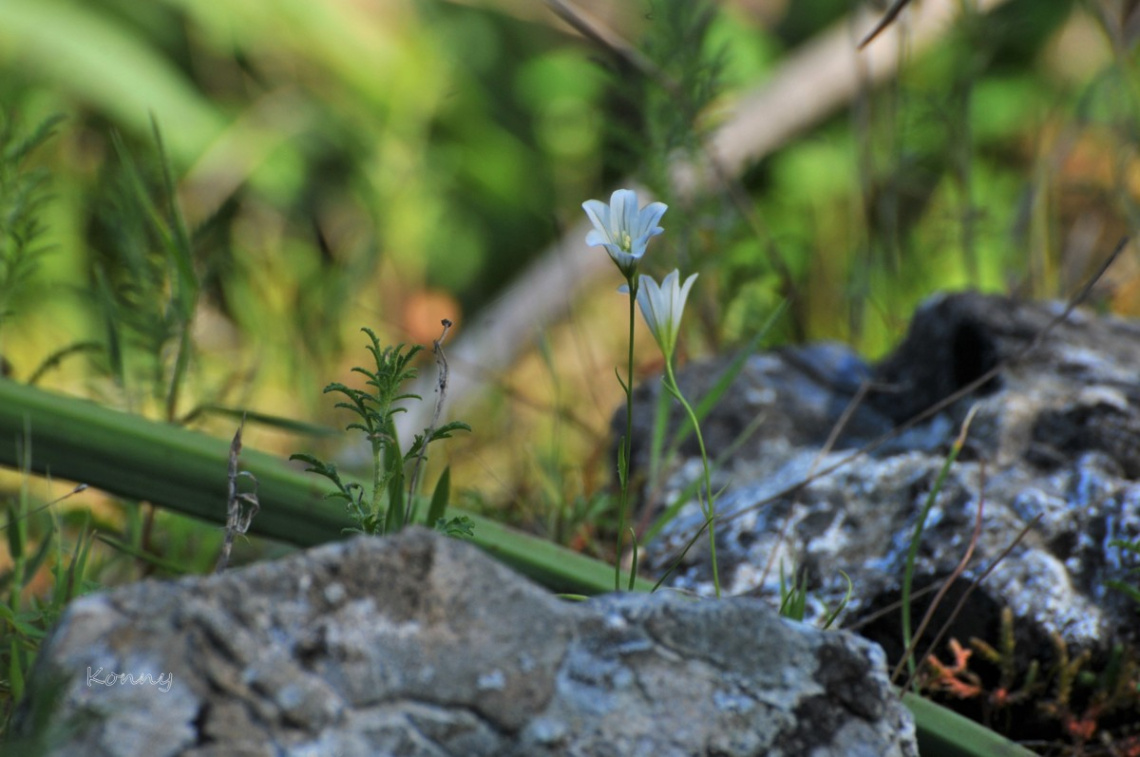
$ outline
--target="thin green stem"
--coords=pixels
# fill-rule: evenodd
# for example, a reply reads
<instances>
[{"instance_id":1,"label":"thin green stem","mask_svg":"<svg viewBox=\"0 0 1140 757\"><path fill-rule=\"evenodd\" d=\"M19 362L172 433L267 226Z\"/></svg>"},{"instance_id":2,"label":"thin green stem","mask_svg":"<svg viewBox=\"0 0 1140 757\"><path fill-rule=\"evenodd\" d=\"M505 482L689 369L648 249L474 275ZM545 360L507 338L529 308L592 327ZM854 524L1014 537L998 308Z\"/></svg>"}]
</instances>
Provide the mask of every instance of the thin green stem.
<instances>
[{"instance_id":1,"label":"thin green stem","mask_svg":"<svg viewBox=\"0 0 1140 757\"><path fill-rule=\"evenodd\" d=\"M907 650L906 661L911 680L915 677L916 662L914 658L911 625L911 597L916 561L926 520L936 500L944 485L950 470L964 446L976 408L972 408L963 422L959 434L946 458L917 518L905 565L901 589L901 616L903 649Z\"/></svg>"},{"instance_id":2,"label":"thin green stem","mask_svg":"<svg viewBox=\"0 0 1140 757\"><path fill-rule=\"evenodd\" d=\"M718 600L721 596L715 538L715 505L708 457L697 417L691 406L682 394L676 381L671 360L667 355L665 366L667 388L678 400L687 414L692 425L698 443L703 466L704 488L704 498L698 493L698 500L705 515L708 526L710 556L715 594Z\"/></svg>"},{"instance_id":3,"label":"thin green stem","mask_svg":"<svg viewBox=\"0 0 1140 757\"><path fill-rule=\"evenodd\" d=\"M191 324L187 321L180 323L180 333L177 351L166 401L166 421L172 423L177 422L177 409L184 377L187 369L192 348L190 336Z\"/></svg>"},{"instance_id":4,"label":"thin green stem","mask_svg":"<svg viewBox=\"0 0 1140 757\"><path fill-rule=\"evenodd\" d=\"M626 379L623 387L626 394L626 430L621 444L622 452L619 462L619 477L620 487L618 532L615 559L615 591L621 591L621 565L623 538L626 526L627 512L629 504L629 475L631 467L632 441L634 347L637 287L638 281L636 274L627 277L627 285L629 289L629 321L627 367Z\"/></svg>"},{"instance_id":5,"label":"thin green stem","mask_svg":"<svg viewBox=\"0 0 1140 757\"><path fill-rule=\"evenodd\" d=\"M379 428L373 430L370 440L372 450L373 464L372 489L370 506L371 514L376 517L377 531L383 533L387 517L380 517L379 513L381 500L385 493L383 473L384 468L382 460L383 445Z\"/></svg>"}]
</instances>

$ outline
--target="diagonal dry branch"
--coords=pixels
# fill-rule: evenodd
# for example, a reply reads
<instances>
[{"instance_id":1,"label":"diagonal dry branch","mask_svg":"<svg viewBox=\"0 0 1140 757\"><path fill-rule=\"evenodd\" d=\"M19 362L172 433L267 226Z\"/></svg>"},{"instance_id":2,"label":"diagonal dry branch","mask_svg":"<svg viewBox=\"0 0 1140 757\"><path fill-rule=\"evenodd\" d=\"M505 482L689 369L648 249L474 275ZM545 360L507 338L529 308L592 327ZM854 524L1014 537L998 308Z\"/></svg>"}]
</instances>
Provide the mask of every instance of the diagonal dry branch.
<instances>
[{"instance_id":1,"label":"diagonal dry branch","mask_svg":"<svg viewBox=\"0 0 1140 757\"><path fill-rule=\"evenodd\" d=\"M861 90L896 76L903 55L916 56L945 34L961 11L961 0L926 0L912 6L861 52L856 49L860 39L875 26L878 17L864 10L838 23L790 55L768 81L741 96L707 144L705 155L717 170L704 170L704 166L678 165L673 177L678 194L702 191L721 181L738 176L745 168L853 101ZM540 331L565 316L577 295L610 271L609 257L584 245L587 225L584 218L541 254L497 299L471 320L451 347L452 367L447 405L464 402L488 383L486 377L499 375L532 343ZM431 420L432 402L416 403L397 419L401 436L418 432ZM591 30L587 37L593 44L616 46L619 52L630 49L616 33L600 28L597 21L589 18L578 25ZM425 375L412 390L427 399L433 391L433 379ZM1007 0L975 0L975 12L989 12ZM578 11L569 0L556 0L557 14L563 18ZM638 194L648 197L643 187Z\"/></svg>"}]
</instances>

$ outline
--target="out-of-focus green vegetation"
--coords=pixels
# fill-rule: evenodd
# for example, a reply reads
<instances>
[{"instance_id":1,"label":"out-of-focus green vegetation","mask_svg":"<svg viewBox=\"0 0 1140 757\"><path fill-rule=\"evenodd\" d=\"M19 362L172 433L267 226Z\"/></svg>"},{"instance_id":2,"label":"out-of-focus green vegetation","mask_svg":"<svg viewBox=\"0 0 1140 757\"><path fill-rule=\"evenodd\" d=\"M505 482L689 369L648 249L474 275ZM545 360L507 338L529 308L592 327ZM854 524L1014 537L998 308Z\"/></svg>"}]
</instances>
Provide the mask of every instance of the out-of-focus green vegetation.
<instances>
[{"instance_id":1,"label":"out-of-focus green vegetation","mask_svg":"<svg viewBox=\"0 0 1140 757\"><path fill-rule=\"evenodd\" d=\"M152 118L162 132L189 229L213 222L194 250L203 285L194 332L199 354L180 413L209 400L297 418L319 413L317 385L347 372L346 342L364 324L390 341L429 342L444 315L462 324L578 217L581 200L608 194L609 182L638 173L666 198L665 175L630 143L645 142L678 103L668 91L570 30L541 4L516 2L222 3L14 0L0 6L0 98L6 119L31 127L55 112L67 116L55 141L36 158L54 174L47 240L53 249L5 328L5 355L19 380L62 346L105 337L92 310L99 266L115 266L130 232L109 188L123 175L114 136L136 160L153 153ZM1129 228L1132 210L1130 132L1137 101L1129 49L1096 3L1010 1L988 15L969 14L927 53L907 59L897 80L853 95L850 105L751 167L741 179L761 233L717 190L666 218L685 240L657 253L658 274L680 258L692 259L703 273L698 351L740 344L784 294L796 294L784 338L843 338L877 355L893 344L916 302L936 289L976 286L1054 297L1072 287L1092 253ZM844 17L847 2L724 2L701 48L661 32L669 4L589 4L597 22L666 62L669 77L719 56L718 86L697 122L711 131L736 97L765 82L798 47ZM45 376L45 384L109 398L81 356ZM603 429L606 411L590 407L587 426ZM665 136L651 145L662 150L685 146ZM565 384L561 402L579 406ZM593 339L580 324L574 340Z\"/></svg>"},{"instance_id":2,"label":"out-of-focus green vegetation","mask_svg":"<svg viewBox=\"0 0 1140 757\"><path fill-rule=\"evenodd\" d=\"M676 159L709 165L699 142L732 118L734 103L786 71L785 65L852 10L848 0L723 0L704 18L698 4L665 0L581 3L592 25L642 51L648 70L580 35L544 4L519 0L245 0L233 4L200 0L6 0L0 3L0 130L24 136L58 113L54 136L22 158L23 177L46 175L36 269L2 304L0 343L10 377L231 437L237 421L217 407L340 427L319 392L330 381L351 382L359 328L367 325L386 343L431 343L443 317L457 322L455 336L581 216L580 204L633 177L671 205L644 268L656 277L678 265L701 274L682 329L682 354L701 355L745 344L784 297L790 304L774 340L843 338L874 358L897 342L916 303L935 291L971 286L1038 297L1065 296L1138 221L1140 98L1133 30L1114 3L1093 0L949 2L962 16L923 53L906 51L897 76L859 88L823 121L806 121L776 150L690 197L670 186ZM482 365L491 387L457 411L475 430L430 461L452 466L452 489L463 504L601 555L606 548L593 537L612 508L608 423L621 395L612 370L623 361L625 304L604 278L569 298L570 316L542 327L515 365ZM65 504L92 513L94 526L192 571L209 569L220 534L85 492ZM1095 292L1095 305L1140 315L1140 267L1131 249ZM99 580L114 583L156 569L96 545L88 562ZM319 443L264 422L246 429L246 445L286 454ZM639 332L641 374L660 368L647 332ZM22 538L40 544L57 524L32 520ZM821 83L806 69L796 90L809 96ZM9 207L14 179L3 176L0 207ZM51 500L53 488L36 482L33 494ZM866 28L848 28L852 48ZM339 453L325 438L322 457Z\"/></svg>"}]
</instances>

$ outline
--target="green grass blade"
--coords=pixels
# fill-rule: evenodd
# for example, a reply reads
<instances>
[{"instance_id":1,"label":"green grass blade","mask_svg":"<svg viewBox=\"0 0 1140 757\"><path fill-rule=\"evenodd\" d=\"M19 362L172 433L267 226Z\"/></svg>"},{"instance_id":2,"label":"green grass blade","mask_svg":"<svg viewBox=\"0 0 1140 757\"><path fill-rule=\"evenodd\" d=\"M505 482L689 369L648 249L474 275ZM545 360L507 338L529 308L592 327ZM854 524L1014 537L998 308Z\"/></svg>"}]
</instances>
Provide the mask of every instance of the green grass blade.
<instances>
[{"instance_id":1,"label":"green grass blade","mask_svg":"<svg viewBox=\"0 0 1140 757\"><path fill-rule=\"evenodd\" d=\"M442 519L445 515L450 495L450 466L444 469L438 480L434 490L424 525L432 529L438 520Z\"/></svg>"},{"instance_id":2,"label":"green grass blade","mask_svg":"<svg viewBox=\"0 0 1140 757\"><path fill-rule=\"evenodd\" d=\"M133 546L128 543L105 534L97 533L96 538L100 541L123 553L177 576L184 575L188 572L185 568L172 562L161 559L155 555Z\"/></svg>"},{"instance_id":3,"label":"green grass blade","mask_svg":"<svg viewBox=\"0 0 1140 757\"><path fill-rule=\"evenodd\" d=\"M167 424L151 421L0 378L0 465L18 466L20 442L28 425L34 452L31 469L61 479L82 482L128 499L148 501L161 507L222 525L226 517L225 489L229 442ZM278 457L247 449L242 452L240 465L258 478L261 509L249 532L304 547L343 538L343 531L354 524L342 505L322 501L330 486L324 479L295 470ZM452 506L451 514L470 517L475 524L474 543L496 558L553 591L592 594L613 590L612 566ZM653 584L639 579L637 590L648 590Z\"/></svg>"},{"instance_id":4,"label":"green grass blade","mask_svg":"<svg viewBox=\"0 0 1140 757\"><path fill-rule=\"evenodd\" d=\"M244 417L249 425L256 424L301 436L324 438L341 435L345 431L330 426L295 420L286 417L212 404L203 404L196 407L182 419L184 423L196 419L201 416L215 415L233 419L236 424Z\"/></svg>"},{"instance_id":5,"label":"green grass blade","mask_svg":"<svg viewBox=\"0 0 1140 757\"><path fill-rule=\"evenodd\" d=\"M0 3L0 48L59 87L100 110L117 123L129 125L138 134L147 133L152 113L158 114L164 124L179 127L172 130L174 156L180 163L195 159L225 126L222 114L193 85L163 53L147 44L129 24L112 22L113 15L92 10L87 4L54 0L6 0Z\"/></svg>"},{"instance_id":6,"label":"green grass blade","mask_svg":"<svg viewBox=\"0 0 1140 757\"><path fill-rule=\"evenodd\" d=\"M914 694L907 693L902 695L903 704L908 707L915 719L920 753L923 757L1033 757L1033 752L966 718L942 706Z\"/></svg>"}]
</instances>

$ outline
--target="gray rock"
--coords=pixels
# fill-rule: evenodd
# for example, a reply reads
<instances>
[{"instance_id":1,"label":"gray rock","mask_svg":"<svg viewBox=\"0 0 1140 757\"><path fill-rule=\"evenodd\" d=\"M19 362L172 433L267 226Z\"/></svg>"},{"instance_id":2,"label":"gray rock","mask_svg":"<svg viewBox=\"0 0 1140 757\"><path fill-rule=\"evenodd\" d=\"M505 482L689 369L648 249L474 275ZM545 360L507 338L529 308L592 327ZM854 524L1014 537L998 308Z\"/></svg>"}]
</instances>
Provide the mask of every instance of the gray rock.
<instances>
[{"instance_id":1,"label":"gray rock","mask_svg":"<svg viewBox=\"0 0 1140 757\"><path fill-rule=\"evenodd\" d=\"M669 594L607 596L579 604L563 602L520 578L467 544L415 528L390 539L360 538L218 576L136 584L74 601L41 649L27 702L14 724L17 735L46 722L55 755L194 757L213 755L520 755L915 755L913 722L887 684L882 650L846 632L826 632L781 619L757 600L696 601ZM134 685L110 678L115 673L150 678ZM41 704L58 693L54 709Z\"/></svg>"},{"instance_id":2,"label":"gray rock","mask_svg":"<svg viewBox=\"0 0 1140 757\"><path fill-rule=\"evenodd\" d=\"M1136 603L1105 586L1110 579L1135 582L1136 559L1109 545L1110 540L1140 537L1140 324L1075 311L1038 343L1036 339L1063 307L966 293L934 297L916 313L904 343L878 366L867 366L845 348L813 346L751 356L736 382L707 420L710 455L733 451L712 484L726 488L718 503L718 555L722 582L731 593L778 598L779 567L805 571L815 602L808 610L817 615L845 595L849 574L855 590L845 621L858 625L898 600L907 552L917 520L967 412L976 411L966 446L934 502L922 539L915 582L917 588L944 580L963 558L981 502L984 526L972 560L933 623L938 630L969 583L981 577L1026 526L1030 532L975 591L949 632L964 642L972 636L996 641L1001 608L1012 608L1022 650L1047 662L1054 648L1048 637L1058 634L1073 656L1083 649L1102 654L1118 642L1137 639ZM703 519L691 503L644 552L651 570L668 566ZM1000 364L998 376L933 417L865 454L854 451L923 411ZM712 592L707 548L701 539L671 581L675 587L706 595ZM693 400L714 384L729 359L688 366L678 379ZM900 653L898 612L861 628L894 658ZM655 513L697 476L693 446L685 445L687 458L654 508ZM648 438L655 386L639 388L635 438ZM825 444L849 404L857 408L829 448ZM746 441L736 438L753 418L762 418L757 432ZM861 402L854 402L863 378L876 385ZM914 617L921 617L928 600L920 600ZM805 484L811 472L825 473Z\"/></svg>"}]
</instances>

